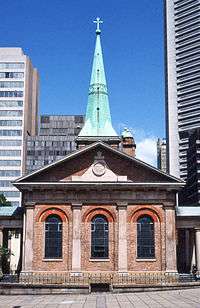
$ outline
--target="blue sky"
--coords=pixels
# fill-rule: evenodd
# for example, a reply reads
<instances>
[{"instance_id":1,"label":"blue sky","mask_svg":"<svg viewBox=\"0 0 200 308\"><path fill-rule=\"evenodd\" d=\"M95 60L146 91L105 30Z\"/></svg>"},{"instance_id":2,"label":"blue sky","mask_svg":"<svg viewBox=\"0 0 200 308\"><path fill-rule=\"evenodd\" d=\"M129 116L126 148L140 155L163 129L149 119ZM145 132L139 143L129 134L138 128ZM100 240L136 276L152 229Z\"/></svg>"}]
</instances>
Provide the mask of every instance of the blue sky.
<instances>
[{"instance_id":1,"label":"blue sky","mask_svg":"<svg viewBox=\"0 0 200 308\"><path fill-rule=\"evenodd\" d=\"M119 131L124 125L132 128L138 143L146 139L155 140L156 136L165 136L164 99L164 62L163 39L163 1L156 0L152 1L144 0L137 1L129 0L81 0L56 0L52 1L48 0L7 0L2 3L0 12L1 28L0 26L1 38L0 47L22 47L26 54L30 56L35 67L37 67L40 75L40 112L48 114L80 114L85 113L90 75L95 41L95 26L92 21L98 16L104 20L102 27L102 43L112 117L115 128Z\"/></svg>"}]
</instances>

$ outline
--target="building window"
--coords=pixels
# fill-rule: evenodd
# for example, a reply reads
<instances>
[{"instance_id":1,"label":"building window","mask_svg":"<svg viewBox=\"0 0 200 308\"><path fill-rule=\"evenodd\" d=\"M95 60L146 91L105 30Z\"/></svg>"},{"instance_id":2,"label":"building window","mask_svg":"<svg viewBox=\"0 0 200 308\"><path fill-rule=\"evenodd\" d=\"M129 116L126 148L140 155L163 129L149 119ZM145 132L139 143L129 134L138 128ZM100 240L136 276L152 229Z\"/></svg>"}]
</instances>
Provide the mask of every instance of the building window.
<instances>
[{"instance_id":1,"label":"building window","mask_svg":"<svg viewBox=\"0 0 200 308\"><path fill-rule=\"evenodd\" d=\"M155 248L154 229L154 223L150 216L142 216L144 217L140 217L137 222L137 258L144 259L148 259L155 258Z\"/></svg>"},{"instance_id":2,"label":"building window","mask_svg":"<svg viewBox=\"0 0 200 308\"><path fill-rule=\"evenodd\" d=\"M1 62L0 65L0 69L24 69L25 65L25 63L21 62Z\"/></svg>"},{"instance_id":3,"label":"building window","mask_svg":"<svg viewBox=\"0 0 200 308\"><path fill-rule=\"evenodd\" d=\"M0 97L23 97L23 91L0 91Z\"/></svg>"},{"instance_id":4,"label":"building window","mask_svg":"<svg viewBox=\"0 0 200 308\"><path fill-rule=\"evenodd\" d=\"M19 79L24 78L24 73L22 72L0 72L0 78L12 78Z\"/></svg>"},{"instance_id":5,"label":"building window","mask_svg":"<svg viewBox=\"0 0 200 308\"><path fill-rule=\"evenodd\" d=\"M18 117L21 117L23 115L23 111L21 110L1 110L1 114L0 115L2 117L7 116L16 117L14 116Z\"/></svg>"},{"instance_id":6,"label":"building window","mask_svg":"<svg viewBox=\"0 0 200 308\"><path fill-rule=\"evenodd\" d=\"M24 87L24 82L22 81L0 81L0 88L20 88Z\"/></svg>"},{"instance_id":7,"label":"building window","mask_svg":"<svg viewBox=\"0 0 200 308\"><path fill-rule=\"evenodd\" d=\"M45 222L45 258L52 259L62 258L62 222L58 215L51 215L49 216L48 216Z\"/></svg>"},{"instance_id":8,"label":"building window","mask_svg":"<svg viewBox=\"0 0 200 308\"><path fill-rule=\"evenodd\" d=\"M0 126L22 126L22 120L0 120Z\"/></svg>"},{"instance_id":9,"label":"building window","mask_svg":"<svg viewBox=\"0 0 200 308\"><path fill-rule=\"evenodd\" d=\"M22 135L22 131L20 130L0 130L0 136L21 136Z\"/></svg>"},{"instance_id":10,"label":"building window","mask_svg":"<svg viewBox=\"0 0 200 308\"><path fill-rule=\"evenodd\" d=\"M21 151L19 150L0 150L0 156L13 156L14 157L21 156Z\"/></svg>"},{"instance_id":11,"label":"building window","mask_svg":"<svg viewBox=\"0 0 200 308\"><path fill-rule=\"evenodd\" d=\"M100 215L98 215L94 217L91 223L91 257L94 258L100 258L98 259L104 258L108 258L109 254L108 248L109 232L109 225L107 220L104 216Z\"/></svg>"},{"instance_id":12,"label":"building window","mask_svg":"<svg viewBox=\"0 0 200 308\"><path fill-rule=\"evenodd\" d=\"M0 177L17 177L21 175L21 174L20 170L0 170Z\"/></svg>"},{"instance_id":13,"label":"building window","mask_svg":"<svg viewBox=\"0 0 200 308\"><path fill-rule=\"evenodd\" d=\"M23 101L0 101L0 107L23 107Z\"/></svg>"}]
</instances>

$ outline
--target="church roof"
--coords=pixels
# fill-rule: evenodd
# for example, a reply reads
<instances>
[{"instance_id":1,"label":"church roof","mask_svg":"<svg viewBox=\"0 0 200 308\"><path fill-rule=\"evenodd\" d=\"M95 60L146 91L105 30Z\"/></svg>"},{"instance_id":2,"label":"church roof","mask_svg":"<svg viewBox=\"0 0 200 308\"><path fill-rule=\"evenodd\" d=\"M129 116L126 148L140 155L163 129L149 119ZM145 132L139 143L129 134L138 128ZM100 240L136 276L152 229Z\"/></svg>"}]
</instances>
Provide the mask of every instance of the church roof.
<instances>
[{"instance_id":1,"label":"church roof","mask_svg":"<svg viewBox=\"0 0 200 308\"><path fill-rule=\"evenodd\" d=\"M98 25L103 22L98 17L96 21L97 25L95 50L94 53L92 70L90 83L89 90L87 108L86 112L85 123L82 129L79 134L79 137L100 136L102 137L107 136L117 136L117 134L112 126L110 110L108 97L108 93L105 73L104 66L100 35L101 31Z\"/></svg>"},{"instance_id":2,"label":"church roof","mask_svg":"<svg viewBox=\"0 0 200 308\"><path fill-rule=\"evenodd\" d=\"M122 160L126 166L126 168L128 164L127 174L128 172L130 176L133 172L133 176L137 175L134 181L131 180L125 183L123 183L130 186L133 185L144 185L158 187L162 185L167 185L171 184L177 187L181 187L184 186L185 182L175 177L165 173L152 166L117 149L113 148L105 143L98 141L87 146L81 149L69 154L64 158L40 169L20 178L15 180L13 183L16 187L20 188L21 185L26 184L30 184L34 181L35 184L38 178L45 174L45 180L40 181L43 182L53 184L71 185L76 183L65 182L67 183L61 182L59 184L59 180L53 180L49 178L49 173L51 173L51 170L55 170L61 166L65 166L61 168L66 170L65 163L71 163L70 168L73 163L73 159L76 159L75 163L76 167L80 164L81 166L82 155L86 155L85 157L89 156L91 151L95 151L99 150L104 151L111 154L110 156L114 158L122 158ZM114 164L115 168L122 167L123 173L126 174L126 170L124 173L123 166L119 166L115 161ZM141 170L145 170L147 175L145 179L143 175L141 178ZM131 170L131 166L135 166L132 172ZM153 178L153 183L149 180ZM122 183L118 183L118 185L124 185ZM137 178L141 179L138 182ZM99 183L102 181L99 179ZM59 175L59 169L58 172Z\"/></svg>"}]
</instances>

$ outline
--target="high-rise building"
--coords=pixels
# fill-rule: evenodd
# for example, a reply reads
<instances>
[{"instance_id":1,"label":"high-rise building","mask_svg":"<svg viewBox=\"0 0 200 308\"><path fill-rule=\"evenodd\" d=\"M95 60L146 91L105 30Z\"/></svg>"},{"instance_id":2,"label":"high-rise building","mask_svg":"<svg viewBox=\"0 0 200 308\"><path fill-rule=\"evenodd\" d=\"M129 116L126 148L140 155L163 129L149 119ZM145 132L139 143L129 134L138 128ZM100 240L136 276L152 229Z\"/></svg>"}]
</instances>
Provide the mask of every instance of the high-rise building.
<instances>
[{"instance_id":1,"label":"high-rise building","mask_svg":"<svg viewBox=\"0 0 200 308\"><path fill-rule=\"evenodd\" d=\"M158 138L157 143L157 167L161 170L165 172L167 171L166 168L166 139L162 139Z\"/></svg>"},{"instance_id":2,"label":"high-rise building","mask_svg":"<svg viewBox=\"0 0 200 308\"><path fill-rule=\"evenodd\" d=\"M200 127L200 0L165 0L165 21L166 63L166 103L167 127L168 167L169 171L172 175L179 176L183 179L187 179L187 160L188 138L190 132L194 129Z\"/></svg>"},{"instance_id":3,"label":"high-rise building","mask_svg":"<svg viewBox=\"0 0 200 308\"><path fill-rule=\"evenodd\" d=\"M0 193L3 193L8 200L14 205L20 205L20 193L10 182L21 176L25 173L26 149L26 144L25 139L27 135L35 135L37 131L38 91L38 74L36 69L32 65L31 61L23 52L22 48L0 48Z\"/></svg>"},{"instance_id":4,"label":"high-rise building","mask_svg":"<svg viewBox=\"0 0 200 308\"><path fill-rule=\"evenodd\" d=\"M68 154L76 149L75 139L78 135L84 123L84 115L42 115L40 118L40 126L39 135L35 136L27 136L27 149L26 172L27 174L64 157Z\"/></svg>"},{"instance_id":5,"label":"high-rise building","mask_svg":"<svg viewBox=\"0 0 200 308\"><path fill-rule=\"evenodd\" d=\"M187 155L187 172L188 170L187 182L179 197L180 203L183 205L191 206L195 206L200 205L200 172L199 174L200 166L200 129L197 129L193 131L193 132L189 137L189 147Z\"/></svg>"}]
</instances>

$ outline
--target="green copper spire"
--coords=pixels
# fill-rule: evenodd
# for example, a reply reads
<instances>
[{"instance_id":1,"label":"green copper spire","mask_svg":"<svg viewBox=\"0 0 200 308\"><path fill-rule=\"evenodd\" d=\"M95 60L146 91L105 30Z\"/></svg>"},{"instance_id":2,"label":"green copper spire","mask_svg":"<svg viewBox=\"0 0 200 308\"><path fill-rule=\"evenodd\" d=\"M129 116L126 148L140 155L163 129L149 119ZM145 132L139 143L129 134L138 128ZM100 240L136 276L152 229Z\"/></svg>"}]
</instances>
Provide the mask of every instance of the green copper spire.
<instances>
[{"instance_id":1,"label":"green copper spire","mask_svg":"<svg viewBox=\"0 0 200 308\"><path fill-rule=\"evenodd\" d=\"M101 45L100 35L101 31L99 25L104 22L99 19L101 18L97 18L94 22L97 24L96 33L96 42L91 77L89 91L87 108L86 113L85 123L82 129L79 134L80 137L88 136L103 136L101 137L108 136L113 137L118 135L115 131L112 126L109 104L105 73L104 68L103 57Z\"/></svg>"}]
</instances>

